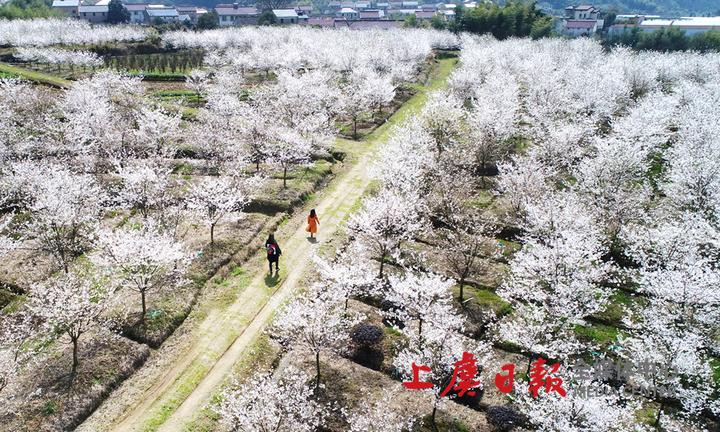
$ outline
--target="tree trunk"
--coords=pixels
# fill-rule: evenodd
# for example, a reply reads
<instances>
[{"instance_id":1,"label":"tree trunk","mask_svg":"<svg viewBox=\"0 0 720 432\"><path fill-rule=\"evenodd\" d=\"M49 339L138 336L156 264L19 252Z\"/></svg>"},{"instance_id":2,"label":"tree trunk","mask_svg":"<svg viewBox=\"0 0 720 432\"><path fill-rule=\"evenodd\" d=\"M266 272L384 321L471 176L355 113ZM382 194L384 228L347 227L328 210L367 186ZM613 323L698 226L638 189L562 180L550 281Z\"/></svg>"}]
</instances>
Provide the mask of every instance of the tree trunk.
<instances>
[{"instance_id":1,"label":"tree trunk","mask_svg":"<svg viewBox=\"0 0 720 432\"><path fill-rule=\"evenodd\" d=\"M658 409L657 415L654 424L654 426L657 427L659 426L661 417L661 414L664 408L665 404L664 400L662 400Z\"/></svg>"},{"instance_id":2,"label":"tree trunk","mask_svg":"<svg viewBox=\"0 0 720 432\"><path fill-rule=\"evenodd\" d=\"M141 293L142 313L141 318L141 322L144 322L146 313L146 295L145 290L142 290Z\"/></svg>"},{"instance_id":3,"label":"tree trunk","mask_svg":"<svg viewBox=\"0 0 720 432\"><path fill-rule=\"evenodd\" d=\"M464 307L463 299L464 301L464 290L465 278L461 278L459 282L459 300L462 306L463 305Z\"/></svg>"},{"instance_id":4,"label":"tree trunk","mask_svg":"<svg viewBox=\"0 0 720 432\"><path fill-rule=\"evenodd\" d=\"M530 371L533 360L533 356L532 353L529 357L528 366L527 365L526 375L530 376Z\"/></svg>"},{"instance_id":5,"label":"tree trunk","mask_svg":"<svg viewBox=\"0 0 720 432\"><path fill-rule=\"evenodd\" d=\"M431 417L431 425L434 432L438 432L438 430L436 422L437 402L437 400L434 406Z\"/></svg>"},{"instance_id":6,"label":"tree trunk","mask_svg":"<svg viewBox=\"0 0 720 432\"><path fill-rule=\"evenodd\" d=\"M71 375L75 375L79 362L78 359L78 340L77 336L72 338L73 348L73 362L71 371Z\"/></svg>"},{"instance_id":7,"label":"tree trunk","mask_svg":"<svg viewBox=\"0 0 720 432\"><path fill-rule=\"evenodd\" d=\"M283 171L283 188L286 188L287 186L286 182L287 176L287 166L284 166Z\"/></svg>"},{"instance_id":8,"label":"tree trunk","mask_svg":"<svg viewBox=\"0 0 720 432\"><path fill-rule=\"evenodd\" d=\"M353 120L353 138L356 139L357 139L357 118L356 116Z\"/></svg>"},{"instance_id":9,"label":"tree trunk","mask_svg":"<svg viewBox=\"0 0 720 432\"><path fill-rule=\"evenodd\" d=\"M386 254L384 252L381 256L380 262L379 277L381 279L383 278L384 264L384 262Z\"/></svg>"},{"instance_id":10,"label":"tree trunk","mask_svg":"<svg viewBox=\"0 0 720 432\"><path fill-rule=\"evenodd\" d=\"M321 377L320 366L320 353L316 351L316 359L315 357L316 363L316 380L315 393L317 394L319 390L320 381Z\"/></svg>"},{"instance_id":11,"label":"tree trunk","mask_svg":"<svg viewBox=\"0 0 720 432\"><path fill-rule=\"evenodd\" d=\"M210 225L210 235L211 239L210 244L213 245L214 243L214 229L215 225L214 223Z\"/></svg>"},{"instance_id":12,"label":"tree trunk","mask_svg":"<svg viewBox=\"0 0 720 432\"><path fill-rule=\"evenodd\" d=\"M422 318L419 318L418 323L419 321L418 328L418 335L421 336L422 334L422 325L423 323Z\"/></svg>"}]
</instances>

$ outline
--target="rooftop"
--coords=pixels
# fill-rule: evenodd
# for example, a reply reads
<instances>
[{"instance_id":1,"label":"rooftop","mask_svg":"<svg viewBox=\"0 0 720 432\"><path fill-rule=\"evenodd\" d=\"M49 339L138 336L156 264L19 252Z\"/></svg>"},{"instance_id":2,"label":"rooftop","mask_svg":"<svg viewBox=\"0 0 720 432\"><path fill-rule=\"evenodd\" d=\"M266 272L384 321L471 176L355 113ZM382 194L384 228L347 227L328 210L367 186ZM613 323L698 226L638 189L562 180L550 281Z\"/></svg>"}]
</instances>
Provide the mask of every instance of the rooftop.
<instances>
[{"instance_id":1,"label":"rooftop","mask_svg":"<svg viewBox=\"0 0 720 432\"><path fill-rule=\"evenodd\" d=\"M83 13L108 12L108 6L106 5L102 6L88 5L80 5L78 9L79 13Z\"/></svg>"},{"instance_id":2,"label":"rooftop","mask_svg":"<svg viewBox=\"0 0 720 432\"><path fill-rule=\"evenodd\" d=\"M52 7L75 7L79 6L79 0L54 0L52 4Z\"/></svg>"},{"instance_id":3,"label":"rooftop","mask_svg":"<svg viewBox=\"0 0 720 432\"><path fill-rule=\"evenodd\" d=\"M258 15L258 10L254 7L241 7L235 8L231 5L218 4L215 8L216 12L220 15Z\"/></svg>"},{"instance_id":4,"label":"rooftop","mask_svg":"<svg viewBox=\"0 0 720 432\"><path fill-rule=\"evenodd\" d=\"M125 8L129 11L144 11L148 5L146 4L124 4Z\"/></svg>"},{"instance_id":5,"label":"rooftop","mask_svg":"<svg viewBox=\"0 0 720 432\"><path fill-rule=\"evenodd\" d=\"M597 9L592 5L590 5L584 4L586 5L570 6L566 7L566 11L567 10L586 11L595 10Z\"/></svg>"},{"instance_id":6,"label":"rooftop","mask_svg":"<svg viewBox=\"0 0 720 432\"><path fill-rule=\"evenodd\" d=\"M170 8L166 9L146 9L146 13L151 17L177 17L179 16L178 11L174 8Z\"/></svg>"},{"instance_id":7,"label":"rooftop","mask_svg":"<svg viewBox=\"0 0 720 432\"><path fill-rule=\"evenodd\" d=\"M278 18L296 18L298 17L297 12L293 9L273 9L273 14Z\"/></svg>"},{"instance_id":8,"label":"rooftop","mask_svg":"<svg viewBox=\"0 0 720 432\"><path fill-rule=\"evenodd\" d=\"M691 28L705 28L720 27L720 16L715 17L684 17L677 19L645 19L640 25L640 27L664 27L669 26Z\"/></svg>"}]
</instances>

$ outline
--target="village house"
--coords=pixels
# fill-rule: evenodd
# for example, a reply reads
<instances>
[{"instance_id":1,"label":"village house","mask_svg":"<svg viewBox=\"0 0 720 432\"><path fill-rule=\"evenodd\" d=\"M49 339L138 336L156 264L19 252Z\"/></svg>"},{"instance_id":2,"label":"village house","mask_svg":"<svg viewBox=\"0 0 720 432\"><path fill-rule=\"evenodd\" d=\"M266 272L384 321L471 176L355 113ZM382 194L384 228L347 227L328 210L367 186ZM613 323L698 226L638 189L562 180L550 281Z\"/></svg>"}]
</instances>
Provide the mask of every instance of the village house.
<instances>
[{"instance_id":1,"label":"village house","mask_svg":"<svg viewBox=\"0 0 720 432\"><path fill-rule=\"evenodd\" d=\"M372 10L368 9L369 10L360 11L359 14L359 18L362 20L376 20L381 19L385 17L385 13L383 10L377 9Z\"/></svg>"},{"instance_id":2,"label":"village house","mask_svg":"<svg viewBox=\"0 0 720 432\"><path fill-rule=\"evenodd\" d=\"M218 16L219 24L221 26L244 25L254 25L258 24L260 12L254 7L240 7L238 3L234 3L232 4L220 4L216 5L215 10Z\"/></svg>"},{"instance_id":3,"label":"village house","mask_svg":"<svg viewBox=\"0 0 720 432\"><path fill-rule=\"evenodd\" d=\"M78 17L92 23L107 22L108 6L106 5L80 5L78 8Z\"/></svg>"},{"instance_id":4,"label":"village house","mask_svg":"<svg viewBox=\"0 0 720 432\"><path fill-rule=\"evenodd\" d=\"M196 25L198 17L208 12L206 9L193 6L177 6L176 8L178 12L180 21L188 21Z\"/></svg>"},{"instance_id":5,"label":"village house","mask_svg":"<svg viewBox=\"0 0 720 432\"><path fill-rule=\"evenodd\" d=\"M569 6L565 8L565 18L572 20L597 20L599 16L600 10L591 5L580 5L578 6Z\"/></svg>"},{"instance_id":6,"label":"village house","mask_svg":"<svg viewBox=\"0 0 720 432\"><path fill-rule=\"evenodd\" d=\"M54 0L52 4L52 8L65 14L68 16L77 18L78 16L79 0Z\"/></svg>"},{"instance_id":7,"label":"village house","mask_svg":"<svg viewBox=\"0 0 720 432\"><path fill-rule=\"evenodd\" d=\"M684 17L675 19L643 19L639 24L640 31L651 32L664 28L674 28L683 31L687 36L691 36L713 30L720 30L720 17Z\"/></svg>"},{"instance_id":8,"label":"village house","mask_svg":"<svg viewBox=\"0 0 720 432\"><path fill-rule=\"evenodd\" d=\"M154 7L152 4L145 9L145 24L164 23L170 23L179 21L179 14L177 10L173 7Z\"/></svg>"},{"instance_id":9,"label":"village house","mask_svg":"<svg viewBox=\"0 0 720 432\"><path fill-rule=\"evenodd\" d=\"M124 4L124 6L128 11L130 15L130 22L136 24L140 24L145 22L145 10L149 4Z\"/></svg>"},{"instance_id":10,"label":"village house","mask_svg":"<svg viewBox=\"0 0 720 432\"><path fill-rule=\"evenodd\" d=\"M308 17L305 15L298 14L295 9L273 9L272 11L275 17L277 24L299 24L307 23Z\"/></svg>"},{"instance_id":11,"label":"village house","mask_svg":"<svg viewBox=\"0 0 720 432\"><path fill-rule=\"evenodd\" d=\"M569 6L565 8L565 17L559 22L558 29L563 34L574 37L585 36L589 36L594 34L603 28L604 20L600 19L600 10L591 5L581 5L577 6Z\"/></svg>"},{"instance_id":12,"label":"village house","mask_svg":"<svg viewBox=\"0 0 720 432\"><path fill-rule=\"evenodd\" d=\"M347 20L357 20L360 18L359 14L355 9L351 8L342 8L338 14L338 16Z\"/></svg>"}]
</instances>

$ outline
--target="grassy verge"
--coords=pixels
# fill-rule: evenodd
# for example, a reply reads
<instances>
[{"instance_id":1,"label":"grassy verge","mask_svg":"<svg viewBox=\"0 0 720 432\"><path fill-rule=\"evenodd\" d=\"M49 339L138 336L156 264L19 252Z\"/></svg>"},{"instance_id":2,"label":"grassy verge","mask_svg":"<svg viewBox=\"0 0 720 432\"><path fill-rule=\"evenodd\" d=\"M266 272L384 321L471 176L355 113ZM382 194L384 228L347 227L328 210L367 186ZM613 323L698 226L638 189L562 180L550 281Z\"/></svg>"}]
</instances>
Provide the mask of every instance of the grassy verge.
<instances>
[{"instance_id":1,"label":"grassy verge","mask_svg":"<svg viewBox=\"0 0 720 432\"><path fill-rule=\"evenodd\" d=\"M278 347L272 344L267 333L260 333L253 342L250 348L236 364L232 375L234 382L242 383L258 371L270 369L278 357L279 353ZM214 394L208 406L198 412L194 420L182 427L184 432L208 432L216 430L219 419L219 415L215 410L221 403L223 399L222 393L226 385L223 388Z\"/></svg>"},{"instance_id":2,"label":"grassy verge","mask_svg":"<svg viewBox=\"0 0 720 432\"><path fill-rule=\"evenodd\" d=\"M0 74L22 78L31 81L56 87L61 88L69 88L72 84L70 81L51 75L14 66L4 63L0 63Z\"/></svg>"}]
</instances>

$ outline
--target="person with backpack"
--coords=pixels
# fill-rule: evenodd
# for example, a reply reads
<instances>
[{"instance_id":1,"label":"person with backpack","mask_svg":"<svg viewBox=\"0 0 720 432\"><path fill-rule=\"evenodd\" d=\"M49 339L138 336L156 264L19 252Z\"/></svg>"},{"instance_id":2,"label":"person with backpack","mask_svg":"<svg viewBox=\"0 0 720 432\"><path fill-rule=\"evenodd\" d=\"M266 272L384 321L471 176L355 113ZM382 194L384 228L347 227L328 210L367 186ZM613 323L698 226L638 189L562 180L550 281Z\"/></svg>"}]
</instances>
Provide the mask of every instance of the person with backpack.
<instances>
[{"instance_id":1,"label":"person with backpack","mask_svg":"<svg viewBox=\"0 0 720 432\"><path fill-rule=\"evenodd\" d=\"M272 273L272 266L275 262L276 271L279 272L279 258L282 253L280 248L277 242L274 237L274 233L271 233L265 243L267 253L267 257L269 264L270 273Z\"/></svg>"},{"instance_id":2,"label":"person with backpack","mask_svg":"<svg viewBox=\"0 0 720 432\"><path fill-rule=\"evenodd\" d=\"M309 216L307 218L307 222L308 224L306 228L306 231L310 233L310 238L314 238L314 234L316 234L318 229L319 222L319 218L317 216L315 209L311 209Z\"/></svg>"}]
</instances>

